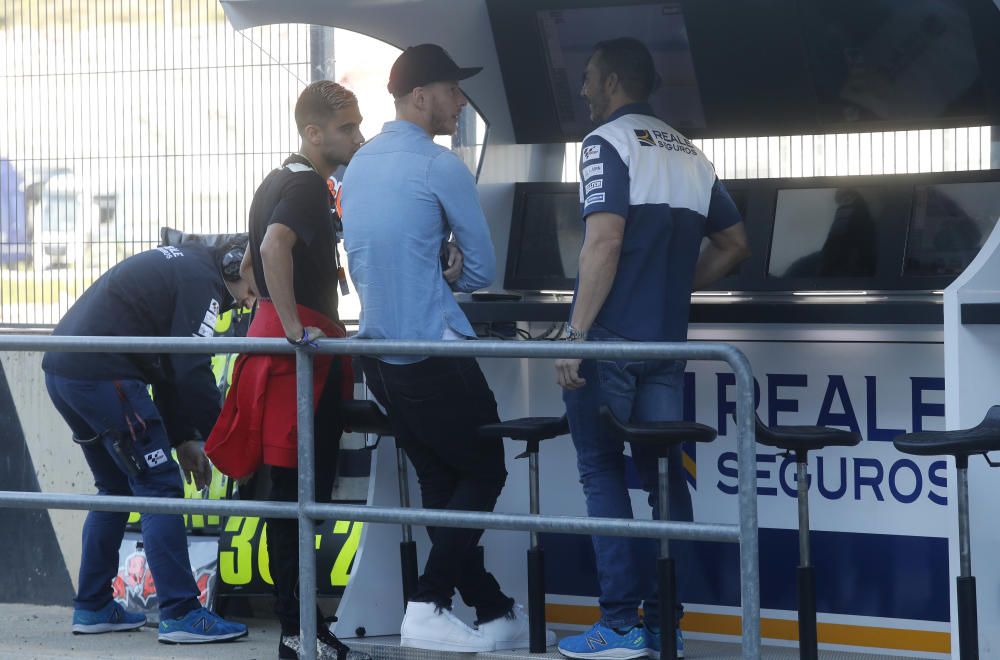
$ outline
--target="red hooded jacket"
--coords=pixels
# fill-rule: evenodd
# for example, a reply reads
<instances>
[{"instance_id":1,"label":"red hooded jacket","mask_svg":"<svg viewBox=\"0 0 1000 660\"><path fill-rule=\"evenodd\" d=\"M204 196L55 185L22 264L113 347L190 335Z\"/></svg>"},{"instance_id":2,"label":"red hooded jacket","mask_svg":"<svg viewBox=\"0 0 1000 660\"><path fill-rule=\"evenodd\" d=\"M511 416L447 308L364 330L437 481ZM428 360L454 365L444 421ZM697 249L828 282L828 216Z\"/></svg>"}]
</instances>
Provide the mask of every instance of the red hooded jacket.
<instances>
[{"instance_id":1,"label":"red hooded jacket","mask_svg":"<svg viewBox=\"0 0 1000 660\"><path fill-rule=\"evenodd\" d=\"M297 420L295 355L241 354L235 363L231 387L217 422L205 444L205 452L219 470L233 478L249 476L263 464L289 468L297 467ZM350 356L317 355L313 357L314 409L320 400L333 360L340 360L342 399L353 399L354 380ZM261 300L248 333L249 337L285 337L284 331L274 306L269 300ZM302 325L318 327L329 337L344 338L346 334L342 325L313 310L299 305L298 312Z\"/></svg>"}]
</instances>

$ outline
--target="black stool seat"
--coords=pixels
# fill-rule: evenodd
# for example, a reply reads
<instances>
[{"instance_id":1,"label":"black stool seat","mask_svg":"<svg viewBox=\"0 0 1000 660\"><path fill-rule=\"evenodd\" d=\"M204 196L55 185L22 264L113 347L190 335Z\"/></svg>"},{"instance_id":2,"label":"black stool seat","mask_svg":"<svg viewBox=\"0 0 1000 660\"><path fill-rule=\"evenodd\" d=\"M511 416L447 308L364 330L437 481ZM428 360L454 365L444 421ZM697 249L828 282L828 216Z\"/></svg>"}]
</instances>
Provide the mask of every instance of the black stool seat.
<instances>
[{"instance_id":1,"label":"black stool seat","mask_svg":"<svg viewBox=\"0 0 1000 660\"><path fill-rule=\"evenodd\" d=\"M1000 450L1000 406L992 406L981 423L971 429L948 431L925 431L900 435L893 440L893 444L900 452L916 455L940 455L949 454L959 456L966 456Z\"/></svg>"},{"instance_id":2,"label":"black stool seat","mask_svg":"<svg viewBox=\"0 0 1000 660\"><path fill-rule=\"evenodd\" d=\"M381 436L392 436L393 432L387 417L373 401L367 400L350 400L340 402L345 427L354 432L375 434Z\"/></svg>"},{"instance_id":3,"label":"black stool seat","mask_svg":"<svg viewBox=\"0 0 1000 660\"><path fill-rule=\"evenodd\" d=\"M756 441L761 444L796 452L817 450L829 446L843 446L847 447L859 445L861 439L860 434L833 428L818 426L782 426L768 427L757 417L756 422Z\"/></svg>"},{"instance_id":4,"label":"black stool seat","mask_svg":"<svg viewBox=\"0 0 1000 660\"><path fill-rule=\"evenodd\" d=\"M564 415L560 417L533 417L521 418L498 423L484 425L479 428L480 436L487 438L509 438L513 440L532 441L536 442L557 437L569 433L568 419Z\"/></svg>"},{"instance_id":5,"label":"black stool seat","mask_svg":"<svg viewBox=\"0 0 1000 660\"><path fill-rule=\"evenodd\" d=\"M625 438L629 441L643 446L667 448L678 443L689 441L702 442L712 442L717 436L716 430L710 427L696 422L676 421L644 422L631 422L627 424L621 423L606 405L601 405L600 414L605 423L609 424L612 430Z\"/></svg>"}]
</instances>

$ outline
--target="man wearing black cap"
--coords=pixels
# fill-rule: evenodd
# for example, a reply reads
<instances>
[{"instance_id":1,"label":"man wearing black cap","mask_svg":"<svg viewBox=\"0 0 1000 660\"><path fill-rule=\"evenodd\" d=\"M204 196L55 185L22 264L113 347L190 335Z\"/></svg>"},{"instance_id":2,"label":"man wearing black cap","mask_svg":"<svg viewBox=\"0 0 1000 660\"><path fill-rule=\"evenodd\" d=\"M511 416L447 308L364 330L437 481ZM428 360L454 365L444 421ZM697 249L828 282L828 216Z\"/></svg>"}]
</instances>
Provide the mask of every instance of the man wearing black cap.
<instances>
[{"instance_id":1,"label":"man wearing black cap","mask_svg":"<svg viewBox=\"0 0 1000 660\"><path fill-rule=\"evenodd\" d=\"M407 49L392 66L388 88L395 98L397 118L357 152L344 176L344 234L350 268L362 304L359 338L429 340L474 338L474 333L451 291L470 292L491 284L495 274L495 258L487 222L480 207L474 179L457 155L433 142L433 135L452 135L467 100L457 82L480 72L480 68L460 68L440 46L425 44ZM365 356L361 360L369 389L385 407L399 441L417 471L425 508L491 512L506 480L502 442L479 439L478 427L498 421L496 401L475 359L416 356ZM528 627L523 609L502 592L495 578L484 568L484 554L478 544L483 530L427 528L433 544L415 593L410 598L401 629L401 645L437 651L487 651L528 646ZM451 613L451 599L456 588L465 602L476 610L478 629L471 628ZM439 258L451 234L465 261L442 263Z\"/></svg>"}]
</instances>

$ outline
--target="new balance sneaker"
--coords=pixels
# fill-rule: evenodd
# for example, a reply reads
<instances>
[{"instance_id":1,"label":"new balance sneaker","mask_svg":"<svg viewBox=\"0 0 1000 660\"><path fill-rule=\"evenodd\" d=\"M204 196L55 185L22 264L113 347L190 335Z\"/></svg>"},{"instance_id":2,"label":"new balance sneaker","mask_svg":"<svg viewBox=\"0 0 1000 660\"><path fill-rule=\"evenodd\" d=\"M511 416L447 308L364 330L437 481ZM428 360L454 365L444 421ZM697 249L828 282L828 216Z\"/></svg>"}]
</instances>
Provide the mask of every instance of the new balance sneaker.
<instances>
[{"instance_id":1,"label":"new balance sneaker","mask_svg":"<svg viewBox=\"0 0 1000 660\"><path fill-rule=\"evenodd\" d=\"M510 611L504 616L492 621L478 625L478 629L487 639L493 643L493 650L504 650L528 648L530 644L528 615L520 604L515 604ZM546 630L546 647L556 644L556 636L552 631Z\"/></svg>"},{"instance_id":2,"label":"new balance sneaker","mask_svg":"<svg viewBox=\"0 0 1000 660\"><path fill-rule=\"evenodd\" d=\"M246 625L227 621L204 607L200 607L187 613L184 617L173 619L162 620L159 625L158 641L167 644L191 644L221 642L234 640L246 636L248 632Z\"/></svg>"},{"instance_id":3,"label":"new balance sneaker","mask_svg":"<svg viewBox=\"0 0 1000 660\"><path fill-rule=\"evenodd\" d=\"M146 622L146 618L143 614L127 612L117 601L113 600L99 610L95 611L80 609L75 609L73 614L72 629L73 634L91 634L120 631L127 631L140 629Z\"/></svg>"},{"instance_id":4,"label":"new balance sneaker","mask_svg":"<svg viewBox=\"0 0 1000 660\"><path fill-rule=\"evenodd\" d=\"M661 635L659 630L648 626L646 628L646 646L647 656L655 660L660 660L661 656ZM677 658L684 658L684 642L681 628L676 628L676 640Z\"/></svg>"},{"instance_id":5,"label":"new balance sneaker","mask_svg":"<svg viewBox=\"0 0 1000 660\"><path fill-rule=\"evenodd\" d=\"M317 660L371 660L371 657L367 654L350 649L333 634L326 625L321 625L317 631ZM302 649L301 638L297 635L282 635L279 642L279 660L298 660Z\"/></svg>"},{"instance_id":6,"label":"new balance sneaker","mask_svg":"<svg viewBox=\"0 0 1000 660\"><path fill-rule=\"evenodd\" d=\"M409 601L401 626L401 646L434 651L475 652L493 651L493 641L489 640L480 632L472 629L454 615L449 609L439 608L433 603Z\"/></svg>"},{"instance_id":7,"label":"new balance sneaker","mask_svg":"<svg viewBox=\"0 0 1000 660\"><path fill-rule=\"evenodd\" d=\"M621 633L598 622L586 632L564 638L558 643L558 650L564 657L603 660L629 660L647 657L647 645L645 631L641 626L635 626Z\"/></svg>"}]
</instances>

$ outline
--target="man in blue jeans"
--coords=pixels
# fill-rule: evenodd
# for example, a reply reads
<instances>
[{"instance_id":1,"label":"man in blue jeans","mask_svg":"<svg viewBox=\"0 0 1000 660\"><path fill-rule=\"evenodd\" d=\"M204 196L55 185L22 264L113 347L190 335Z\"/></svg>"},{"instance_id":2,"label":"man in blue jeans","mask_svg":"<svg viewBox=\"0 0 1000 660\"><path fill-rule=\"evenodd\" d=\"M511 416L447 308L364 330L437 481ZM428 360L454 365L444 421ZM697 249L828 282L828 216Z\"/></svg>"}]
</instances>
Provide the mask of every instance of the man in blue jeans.
<instances>
[{"instance_id":1,"label":"man in blue jeans","mask_svg":"<svg viewBox=\"0 0 1000 660\"><path fill-rule=\"evenodd\" d=\"M566 332L567 340L610 341L686 341L691 290L705 287L733 270L749 253L743 224L735 205L704 155L689 141L655 116L647 100L659 81L650 55L643 43L628 37L597 43L588 62L581 93L588 101L592 120L602 124L583 141L580 165L582 216L586 225L571 319ZM606 404L619 420L636 422L678 420L682 417L684 362L672 360L629 361L564 359L556 362L557 380L562 387L589 516L633 518L625 474L624 442L603 432L598 410ZM570 658L660 658L655 568L656 540L593 536L600 590L601 619L587 632L565 638L559 644L560 653ZM678 446L669 455L670 519L692 521L692 507ZM657 458L635 445L630 452L641 482L657 517ZM678 655L683 657L683 640L677 632ZM704 236L709 243L699 254ZM642 605L646 626L638 614Z\"/></svg>"},{"instance_id":2,"label":"man in blue jeans","mask_svg":"<svg viewBox=\"0 0 1000 660\"><path fill-rule=\"evenodd\" d=\"M202 446L220 412L220 398L208 354L67 353L49 351L42 361L48 393L83 452L100 495L180 498L184 496L181 471L200 488L208 486L212 470ZM231 305L251 306L256 296L254 284L239 274L244 249L186 244L179 247L160 247L134 255L105 272L73 305L52 333L57 336L212 337L217 316ZM158 640L165 643L203 643L235 639L247 635L246 625L228 622L200 605L188 554L186 529L181 514L142 513L141 522L145 553L157 590L160 618ZM139 629L146 623L145 616L125 611L113 598L112 581L117 572L120 547L129 513L90 511L84 524L80 572L72 624L75 635ZM156 391L155 404L147 389L150 384ZM177 463L170 455L176 449Z\"/></svg>"}]
</instances>

